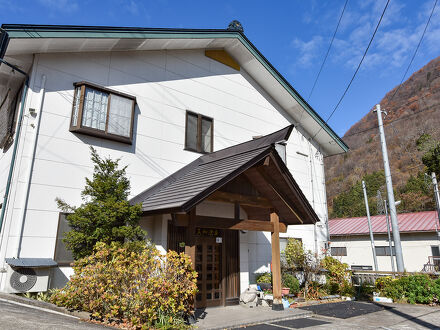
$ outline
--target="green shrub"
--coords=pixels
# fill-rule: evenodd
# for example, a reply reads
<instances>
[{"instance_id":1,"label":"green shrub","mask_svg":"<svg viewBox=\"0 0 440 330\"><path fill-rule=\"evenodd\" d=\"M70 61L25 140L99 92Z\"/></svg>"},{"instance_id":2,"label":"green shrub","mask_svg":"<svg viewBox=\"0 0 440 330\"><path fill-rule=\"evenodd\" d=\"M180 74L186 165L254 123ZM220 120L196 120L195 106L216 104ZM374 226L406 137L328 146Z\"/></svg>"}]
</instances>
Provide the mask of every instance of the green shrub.
<instances>
[{"instance_id":1,"label":"green shrub","mask_svg":"<svg viewBox=\"0 0 440 330\"><path fill-rule=\"evenodd\" d=\"M328 271L326 275L327 281L327 288L330 294L339 294L345 296L354 296L355 291L350 281L351 277L351 272L348 265L330 256L327 256L321 260L321 266Z\"/></svg>"},{"instance_id":2,"label":"green shrub","mask_svg":"<svg viewBox=\"0 0 440 330\"><path fill-rule=\"evenodd\" d=\"M371 299L372 295L375 290L375 286L365 282L358 286L357 290L357 298L362 299Z\"/></svg>"},{"instance_id":3,"label":"green shrub","mask_svg":"<svg viewBox=\"0 0 440 330\"><path fill-rule=\"evenodd\" d=\"M267 273L262 273L258 275L257 274L256 281L258 283L272 283L272 274L269 272L265 272Z\"/></svg>"},{"instance_id":4,"label":"green shrub","mask_svg":"<svg viewBox=\"0 0 440 330\"><path fill-rule=\"evenodd\" d=\"M296 277L291 274L287 273L283 273L282 276L282 281L283 287L287 287L290 289L290 293L295 294L296 294L299 292L300 286L299 281Z\"/></svg>"},{"instance_id":5,"label":"green shrub","mask_svg":"<svg viewBox=\"0 0 440 330\"><path fill-rule=\"evenodd\" d=\"M70 309L90 312L93 318L103 321L114 322L124 322L135 328L142 327L159 327L178 328L182 326L183 319L192 312L193 298L196 291L196 285L197 273L192 269L189 257L183 253L179 254L173 251L169 251L166 256L161 255L153 246L137 243L113 243L109 245L98 243L93 254L85 258L75 261L73 267L75 272L65 287L56 291L51 297L51 301L56 304Z\"/></svg>"},{"instance_id":6,"label":"green shrub","mask_svg":"<svg viewBox=\"0 0 440 330\"><path fill-rule=\"evenodd\" d=\"M78 207L71 206L59 198L56 199L58 206L63 212L68 213L66 218L71 230L64 234L64 241L76 260L91 255L97 242L103 242L108 244L112 242L143 241L146 233L139 226L139 220L143 210L140 205L131 205L127 199L130 191L130 183L126 175L126 167L119 169L119 160L104 159L99 156L95 149L91 147L91 158L94 165L93 179L86 178L86 185L81 194L84 203Z\"/></svg>"},{"instance_id":7,"label":"green shrub","mask_svg":"<svg viewBox=\"0 0 440 330\"><path fill-rule=\"evenodd\" d=\"M340 285L339 290L341 296L347 296L351 297L355 295L355 290L353 286L349 281L346 280Z\"/></svg>"},{"instance_id":8,"label":"green shrub","mask_svg":"<svg viewBox=\"0 0 440 330\"><path fill-rule=\"evenodd\" d=\"M305 249L304 251L303 245L301 241L293 238L289 238L285 249L283 255L286 264L286 268L292 271L299 270L303 270L307 259Z\"/></svg>"},{"instance_id":9,"label":"green shrub","mask_svg":"<svg viewBox=\"0 0 440 330\"><path fill-rule=\"evenodd\" d=\"M340 294L340 287L338 283L336 282L332 282L328 280L324 286L323 287L325 290L329 295L333 295Z\"/></svg>"},{"instance_id":10,"label":"green shrub","mask_svg":"<svg viewBox=\"0 0 440 330\"><path fill-rule=\"evenodd\" d=\"M311 281L307 287L305 285L300 291L299 295L304 296L305 299L310 300L317 300L324 296L328 295L328 293L325 287L325 285L319 284L321 283L315 281Z\"/></svg>"},{"instance_id":11,"label":"green shrub","mask_svg":"<svg viewBox=\"0 0 440 330\"><path fill-rule=\"evenodd\" d=\"M413 304L417 303L422 304L429 304L438 303L440 299L440 280L438 279L434 281L426 274L415 274L417 275L404 276L400 278L394 279L390 277L380 278L376 280L376 288L381 294L396 301L405 301Z\"/></svg>"}]
</instances>

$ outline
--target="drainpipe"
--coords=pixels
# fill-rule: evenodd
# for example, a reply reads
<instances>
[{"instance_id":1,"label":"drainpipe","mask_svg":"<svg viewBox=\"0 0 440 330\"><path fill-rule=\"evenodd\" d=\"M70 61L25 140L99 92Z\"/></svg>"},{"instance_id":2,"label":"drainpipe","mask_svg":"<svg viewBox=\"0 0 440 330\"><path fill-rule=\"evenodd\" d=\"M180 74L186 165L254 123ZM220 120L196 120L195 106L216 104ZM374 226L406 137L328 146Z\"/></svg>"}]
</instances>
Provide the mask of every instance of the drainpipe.
<instances>
[{"instance_id":1,"label":"drainpipe","mask_svg":"<svg viewBox=\"0 0 440 330\"><path fill-rule=\"evenodd\" d=\"M26 78L21 98L21 102L18 120L17 126L17 130L15 138L11 161L7 180L6 187L1 210L0 217L0 232L1 232L4 220L6 208L7 206L9 193L12 180L12 177L15 164L20 135L21 132L23 115L25 103L26 98L29 87L29 75L17 67L0 58L0 64L2 63L10 67L15 71L23 74Z\"/></svg>"},{"instance_id":2,"label":"drainpipe","mask_svg":"<svg viewBox=\"0 0 440 330\"><path fill-rule=\"evenodd\" d=\"M313 180L313 155L312 148L311 139L308 140L309 146L310 167L310 176L312 195L312 205L314 210L316 210L315 203L314 178ZM318 247L317 228L317 224L316 222L313 226L314 234L314 243L315 257L318 257Z\"/></svg>"},{"instance_id":3,"label":"drainpipe","mask_svg":"<svg viewBox=\"0 0 440 330\"><path fill-rule=\"evenodd\" d=\"M329 227L329 217L328 212L327 195L326 190L325 171L325 167L324 158L322 154L321 156L321 160L322 160L321 164L322 172L323 183L324 191L324 206L325 218L326 232L326 236L327 242L325 247L326 249L326 255L329 255L331 250L330 249L330 243L331 241Z\"/></svg>"},{"instance_id":4,"label":"drainpipe","mask_svg":"<svg viewBox=\"0 0 440 330\"><path fill-rule=\"evenodd\" d=\"M26 179L25 186L25 195L22 201L22 205L20 207L20 221L18 225L19 233L20 233L17 242L14 254L15 258L19 258L20 254L22 240L28 200L33 167L34 165L36 151L38 136L42 113L42 109L44 100L45 90L46 76L42 75L40 91L39 109L37 110L36 115L35 126L33 126L34 130L31 143L32 149L30 163L27 169L26 175L23 177Z\"/></svg>"}]
</instances>

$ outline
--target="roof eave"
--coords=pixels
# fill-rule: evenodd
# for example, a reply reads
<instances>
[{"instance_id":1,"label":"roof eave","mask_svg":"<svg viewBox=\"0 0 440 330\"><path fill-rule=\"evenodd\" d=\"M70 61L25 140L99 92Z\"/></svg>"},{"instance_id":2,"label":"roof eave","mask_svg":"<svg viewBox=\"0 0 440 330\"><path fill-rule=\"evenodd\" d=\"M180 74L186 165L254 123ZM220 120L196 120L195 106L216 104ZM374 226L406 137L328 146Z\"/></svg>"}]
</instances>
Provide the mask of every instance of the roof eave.
<instances>
[{"instance_id":1,"label":"roof eave","mask_svg":"<svg viewBox=\"0 0 440 330\"><path fill-rule=\"evenodd\" d=\"M331 234L330 232L330 237L338 237L357 236L367 236L370 234L367 232L365 233L353 233L335 234ZM429 230L405 231L400 231L400 234L405 234L424 233L435 233L437 232L433 229ZM374 235L387 235L387 232L373 232Z\"/></svg>"}]
</instances>

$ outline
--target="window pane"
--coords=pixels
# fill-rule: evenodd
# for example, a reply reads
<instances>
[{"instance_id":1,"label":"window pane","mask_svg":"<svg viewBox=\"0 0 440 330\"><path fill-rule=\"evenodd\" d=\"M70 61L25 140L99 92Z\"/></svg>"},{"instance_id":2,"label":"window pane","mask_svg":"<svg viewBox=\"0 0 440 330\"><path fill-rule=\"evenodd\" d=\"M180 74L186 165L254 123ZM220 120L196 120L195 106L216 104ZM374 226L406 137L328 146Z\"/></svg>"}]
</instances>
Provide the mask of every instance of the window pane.
<instances>
[{"instance_id":1,"label":"window pane","mask_svg":"<svg viewBox=\"0 0 440 330\"><path fill-rule=\"evenodd\" d=\"M77 126L78 120L78 115L80 103L81 91L81 87L77 87L75 90L74 99L74 105L72 122L72 126Z\"/></svg>"},{"instance_id":2,"label":"window pane","mask_svg":"<svg viewBox=\"0 0 440 330\"><path fill-rule=\"evenodd\" d=\"M197 150L197 123L198 119L196 115L191 114L187 113L186 134L186 148L193 150Z\"/></svg>"},{"instance_id":3,"label":"window pane","mask_svg":"<svg viewBox=\"0 0 440 330\"><path fill-rule=\"evenodd\" d=\"M202 134L201 138L202 138L201 144L202 152L211 152L212 150L211 142L212 130L212 120L207 118L202 118Z\"/></svg>"},{"instance_id":4,"label":"window pane","mask_svg":"<svg viewBox=\"0 0 440 330\"><path fill-rule=\"evenodd\" d=\"M384 247L375 247L377 257L378 256L384 256L386 255L386 251L385 251Z\"/></svg>"},{"instance_id":5,"label":"window pane","mask_svg":"<svg viewBox=\"0 0 440 330\"><path fill-rule=\"evenodd\" d=\"M390 256L390 247L388 246L381 246L377 247L377 245L375 248L377 257L378 256ZM394 245L392 249L393 251L393 255L395 255L395 250Z\"/></svg>"},{"instance_id":6,"label":"window pane","mask_svg":"<svg viewBox=\"0 0 440 330\"><path fill-rule=\"evenodd\" d=\"M331 255L334 256L347 256L347 252L346 247L331 247Z\"/></svg>"},{"instance_id":7,"label":"window pane","mask_svg":"<svg viewBox=\"0 0 440 330\"><path fill-rule=\"evenodd\" d=\"M84 103L82 121L83 126L97 129L105 131L107 112L108 94L88 87L86 87L85 90Z\"/></svg>"},{"instance_id":8,"label":"window pane","mask_svg":"<svg viewBox=\"0 0 440 330\"><path fill-rule=\"evenodd\" d=\"M280 251L282 254L285 250L288 242L288 239L286 238L281 238L279 239L280 245Z\"/></svg>"},{"instance_id":9,"label":"window pane","mask_svg":"<svg viewBox=\"0 0 440 330\"><path fill-rule=\"evenodd\" d=\"M131 120L132 112L133 100L123 97L117 95L111 94L108 124L108 133L114 134L126 137L130 137L130 132Z\"/></svg>"}]
</instances>

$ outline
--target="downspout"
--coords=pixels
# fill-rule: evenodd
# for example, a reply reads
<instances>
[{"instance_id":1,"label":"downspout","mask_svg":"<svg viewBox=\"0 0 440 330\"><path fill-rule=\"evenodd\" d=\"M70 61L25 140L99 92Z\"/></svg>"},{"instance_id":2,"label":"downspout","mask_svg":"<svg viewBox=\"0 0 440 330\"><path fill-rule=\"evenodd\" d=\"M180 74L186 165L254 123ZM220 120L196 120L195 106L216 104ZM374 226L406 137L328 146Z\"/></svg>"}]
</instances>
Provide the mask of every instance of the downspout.
<instances>
[{"instance_id":1,"label":"downspout","mask_svg":"<svg viewBox=\"0 0 440 330\"><path fill-rule=\"evenodd\" d=\"M330 239L329 222L328 208L327 197L326 188L325 171L325 167L324 158L325 157L321 156L322 160L321 164L323 181L324 191L324 202L325 208L324 206L325 214L326 236L327 240L326 247L325 245L326 251L326 255L330 255L331 250L330 247L331 237Z\"/></svg>"},{"instance_id":2,"label":"downspout","mask_svg":"<svg viewBox=\"0 0 440 330\"><path fill-rule=\"evenodd\" d=\"M312 199L312 205L316 213L315 196L314 186L313 171L313 157L311 139L308 140L309 146L310 167L310 179L311 183ZM315 257L318 257L318 247L317 228L317 224L316 222L313 226L314 234L314 243Z\"/></svg>"},{"instance_id":3,"label":"downspout","mask_svg":"<svg viewBox=\"0 0 440 330\"><path fill-rule=\"evenodd\" d=\"M10 67L14 70L24 75L26 78L21 98L21 102L18 120L17 126L17 130L15 138L11 161L9 169L5 192L2 205L0 216L0 231L1 233L4 220L6 208L7 206L9 193L12 180L13 172L15 164L17 151L22 127L22 122L25 103L26 98L29 87L29 75L17 67L0 58L0 64L2 63Z\"/></svg>"},{"instance_id":4,"label":"downspout","mask_svg":"<svg viewBox=\"0 0 440 330\"><path fill-rule=\"evenodd\" d=\"M42 75L41 81L39 107L38 111L35 116L37 116L31 143L32 149L31 154L30 163L25 176L26 181L25 184L25 195L23 199L22 204L20 208L20 214L18 227L19 231L19 236L14 253L14 258L19 258L20 254L22 240L25 220L26 216L26 211L29 197L29 193L32 174L35 158L38 136L39 129L41 120L43 103L44 102L45 90L46 76Z\"/></svg>"}]
</instances>

